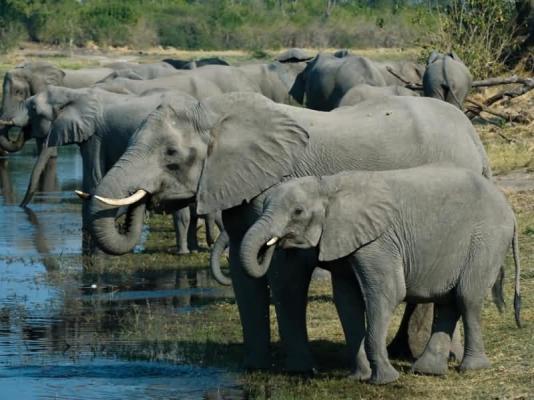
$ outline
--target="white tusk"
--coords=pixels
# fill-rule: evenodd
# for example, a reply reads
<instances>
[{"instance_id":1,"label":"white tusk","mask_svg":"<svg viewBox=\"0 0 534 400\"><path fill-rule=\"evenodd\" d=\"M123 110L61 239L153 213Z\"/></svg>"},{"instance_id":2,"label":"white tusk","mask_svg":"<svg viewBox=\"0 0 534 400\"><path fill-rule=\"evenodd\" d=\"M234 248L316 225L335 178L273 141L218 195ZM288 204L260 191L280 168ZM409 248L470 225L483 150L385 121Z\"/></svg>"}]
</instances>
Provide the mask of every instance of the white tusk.
<instances>
[{"instance_id":1,"label":"white tusk","mask_svg":"<svg viewBox=\"0 0 534 400\"><path fill-rule=\"evenodd\" d=\"M278 237L274 237L270 239L266 244L267 246L271 246L275 244L276 244L279 239Z\"/></svg>"},{"instance_id":2,"label":"white tusk","mask_svg":"<svg viewBox=\"0 0 534 400\"><path fill-rule=\"evenodd\" d=\"M132 195L126 198L122 199L112 199L103 197L96 195L94 197L103 203L108 205L115 206L124 206L132 204L142 199L147 193L144 189L139 189Z\"/></svg>"},{"instance_id":3,"label":"white tusk","mask_svg":"<svg viewBox=\"0 0 534 400\"><path fill-rule=\"evenodd\" d=\"M92 196L90 194L79 190L74 190L75 194L80 198L84 200L87 199L88 199Z\"/></svg>"},{"instance_id":4,"label":"white tusk","mask_svg":"<svg viewBox=\"0 0 534 400\"><path fill-rule=\"evenodd\" d=\"M8 126L12 126L16 124L12 121L14 120L0 120L0 124L3 125Z\"/></svg>"}]
</instances>

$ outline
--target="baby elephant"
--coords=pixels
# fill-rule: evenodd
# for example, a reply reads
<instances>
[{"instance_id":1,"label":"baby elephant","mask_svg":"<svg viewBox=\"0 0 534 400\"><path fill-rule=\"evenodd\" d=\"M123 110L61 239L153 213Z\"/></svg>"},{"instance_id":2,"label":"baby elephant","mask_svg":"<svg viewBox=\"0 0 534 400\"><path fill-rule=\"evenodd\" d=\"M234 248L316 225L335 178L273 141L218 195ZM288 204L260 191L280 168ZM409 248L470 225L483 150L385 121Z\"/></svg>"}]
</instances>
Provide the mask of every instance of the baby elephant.
<instances>
[{"instance_id":1,"label":"baby elephant","mask_svg":"<svg viewBox=\"0 0 534 400\"><path fill-rule=\"evenodd\" d=\"M423 354L414 365L414 370L421 373L446 374L451 337L461 315L465 333L464 357L459 370L487 368L490 364L485 354L480 323L482 305L486 292L496 281L508 249L512 243L515 266L515 290L514 305L516 322L520 326L520 270L515 216L503 194L488 180L473 172L447 165L435 165L401 170L376 172L352 171L326 177L307 177L288 181L270 190L266 195L262 217L246 233L241 248L241 258L248 273L254 277L265 275L275 244L283 248L318 248L318 259L333 271L343 268L352 269L357 279L353 285L346 285L346 293L337 296L340 302L335 299L350 349L358 348L365 337L365 350L371 366L371 383L384 384L396 380L399 374L389 362L386 347L386 336L393 310L403 301L414 303L435 302L435 315L431 337ZM352 315L350 323L343 323L343 315Z\"/></svg>"}]
</instances>

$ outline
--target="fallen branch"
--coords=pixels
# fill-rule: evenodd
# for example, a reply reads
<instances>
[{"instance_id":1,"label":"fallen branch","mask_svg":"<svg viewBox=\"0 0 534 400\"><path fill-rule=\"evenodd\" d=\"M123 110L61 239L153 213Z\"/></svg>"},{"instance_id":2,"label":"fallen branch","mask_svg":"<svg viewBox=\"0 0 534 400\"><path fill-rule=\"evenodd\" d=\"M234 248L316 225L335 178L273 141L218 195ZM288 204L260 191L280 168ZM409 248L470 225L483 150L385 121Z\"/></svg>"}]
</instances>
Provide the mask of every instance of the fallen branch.
<instances>
[{"instance_id":1,"label":"fallen branch","mask_svg":"<svg viewBox=\"0 0 534 400\"><path fill-rule=\"evenodd\" d=\"M530 120L525 116L521 114L513 114L501 112L496 111L489 108L484 104L471 99L466 99L465 101L476 106L476 109L470 108L469 107L469 111L474 112L478 114L481 112L485 112L492 115L499 117L506 120L510 122L516 122L526 124L530 123Z\"/></svg>"},{"instance_id":2,"label":"fallen branch","mask_svg":"<svg viewBox=\"0 0 534 400\"><path fill-rule=\"evenodd\" d=\"M534 86L534 79L530 78L522 78L515 75L514 76L505 78L491 78L484 80L475 81L471 84L473 88L478 87L485 87L502 85L507 84L521 84L529 86Z\"/></svg>"},{"instance_id":3,"label":"fallen branch","mask_svg":"<svg viewBox=\"0 0 534 400\"><path fill-rule=\"evenodd\" d=\"M526 84L521 87L517 88L514 90L510 90L501 92L485 100L484 103L487 107L488 106L495 103L501 100L515 98L523 95L534 89L534 79L530 84Z\"/></svg>"},{"instance_id":4,"label":"fallen branch","mask_svg":"<svg viewBox=\"0 0 534 400\"><path fill-rule=\"evenodd\" d=\"M411 82L406 79L395 72L390 66L386 66L386 70L398 79L405 84L405 87L412 90L423 90L423 88L422 84Z\"/></svg>"}]
</instances>

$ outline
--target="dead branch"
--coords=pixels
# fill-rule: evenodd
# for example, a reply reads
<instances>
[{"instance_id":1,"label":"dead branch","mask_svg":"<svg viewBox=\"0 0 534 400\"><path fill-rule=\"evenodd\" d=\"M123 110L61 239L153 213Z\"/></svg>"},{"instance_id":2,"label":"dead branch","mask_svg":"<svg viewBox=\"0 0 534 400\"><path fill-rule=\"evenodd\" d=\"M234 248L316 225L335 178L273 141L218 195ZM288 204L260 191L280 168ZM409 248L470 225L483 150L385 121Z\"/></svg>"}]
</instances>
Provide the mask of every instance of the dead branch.
<instances>
[{"instance_id":1,"label":"dead branch","mask_svg":"<svg viewBox=\"0 0 534 400\"><path fill-rule=\"evenodd\" d=\"M491 78L484 80L474 81L471 87L485 87L501 85L508 84L521 84L526 85L531 87L534 86L534 79L530 78L522 78L515 75L510 77L504 78Z\"/></svg>"},{"instance_id":2,"label":"dead branch","mask_svg":"<svg viewBox=\"0 0 534 400\"><path fill-rule=\"evenodd\" d=\"M386 66L386 70L402 82L404 83L406 88L413 90L423 90L423 88L422 84L411 82L406 79L395 72L390 66Z\"/></svg>"},{"instance_id":3,"label":"dead branch","mask_svg":"<svg viewBox=\"0 0 534 400\"><path fill-rule=\"evenodd\" d=\"M501 112L496 111L489 108L484 104L471 99L466 99L465 101L476 106L476 108L470 107L469 111L479 114L483 112L496 116L510 122L516 122L526 124L530 123L530 121L525 115L519 114L513 114Z\"/></svg>"},{"instance_id":4,"label":"dead branch","mask_svg":"<svg viewBox=\"0 0 534 400\"><path fill-rule=\"evenodd\" d=\"M521 87L517 88L513 90L509 90L501 92L485 100L484 103L487 106L491 105L497 102L502 100L509 99L521 96L525 94L534 89L534 79L530 84L526 84Z\"/></svg>"}]
</instances>

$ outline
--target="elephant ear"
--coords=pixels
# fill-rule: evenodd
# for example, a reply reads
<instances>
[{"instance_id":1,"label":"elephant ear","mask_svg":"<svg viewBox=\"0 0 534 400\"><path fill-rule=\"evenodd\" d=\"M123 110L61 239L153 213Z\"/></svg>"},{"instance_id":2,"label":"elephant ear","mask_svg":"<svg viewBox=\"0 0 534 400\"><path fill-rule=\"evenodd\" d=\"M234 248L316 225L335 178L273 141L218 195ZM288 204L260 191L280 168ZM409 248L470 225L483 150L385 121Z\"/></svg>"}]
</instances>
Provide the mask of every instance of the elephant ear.
<instances>
[{"instance_id":1,"label":"elephant ear","mask_svg":"<svg viewBox=\"0 0 534 400\"><path fill-rule=\"evenodd\" d=\"M40 62L28 64L30 73L30 84L32 93L38 93L44 90L47 86L54 85L61 85L65 76L65 72L53 65L48 63Z\"/></svg>"},{"instance_id":2,"label":"elephant ear","mask_svg":"<svg viewBox=\"0 0 534 400\"><path fill-rule=\"evenodd\" d=\"M433 63L439 59L440 57L440 53L436 51L432 51L432 52L429 57L427 61L427 65L429 65Z\"/></svg>"},{"instance_id":3,"label":"elephant ear","mask_svg":"<svg viewBox=\"0 0 534 400\"><path fill-rule=\"evenodd\" d=\"M95 128L95 119L100 111L97 100L95 95L87 91L77 93L73 90L66 95L65 103L61 105L57 115L51 126L48 138L48 146L57 146L77 143L81 143L89 139L94 134Z\"/></svg>"},{"instance_id":4,"label":"elephant ear","mask_svg":"<svg viewBox=\"0 0 534 400\"><path fill-rule=\"evenodd\" d=\"M382 235L391 224L394 211L395 204L391 190L383 178L374 173L364 172L358 173L352 172L339 176L331 185L329 181L323 186L330 195L321 237L319 245L319 260L327 262L347 256Z\"/></svg>"},{"instance_id":5,"label":"elephant ear","mask_svg":"<svg viewBox=\"0 0 534 400\"><path fill-rule=\"evenodd\" d=\"M233 93L210 99L206 106L220 116L211 130L211 136L207 155L200 180L197 197L198 212L204 214L237 206L253 198L276 183L280 182L283 177L291 174L296 163L306 149L309 137L305 129L286 114L273 102L260 95L251 93Z\"/></svg>"}]
</instances>

